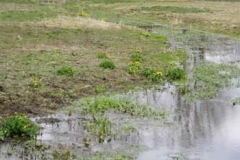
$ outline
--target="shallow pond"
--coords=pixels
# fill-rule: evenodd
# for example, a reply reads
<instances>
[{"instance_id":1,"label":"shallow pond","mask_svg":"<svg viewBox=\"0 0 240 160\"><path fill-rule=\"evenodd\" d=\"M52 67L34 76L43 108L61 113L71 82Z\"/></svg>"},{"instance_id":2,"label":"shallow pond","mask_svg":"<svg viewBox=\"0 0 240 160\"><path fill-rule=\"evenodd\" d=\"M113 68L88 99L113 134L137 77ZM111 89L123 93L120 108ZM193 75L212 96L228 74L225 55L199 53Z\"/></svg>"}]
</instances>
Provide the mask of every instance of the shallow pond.
<instances>
[{"instance_id":1,"label":"shallow pond","mask_svg":"<svg viewBox=\"0 0 240 160\"><path fill-rule=\"evenodd\" d=\"M89 148L85 147L83 141L85 135L85 131L84 123L89 120L88 117L82 116L76 113L59 113L50 115L43 117L36 117L32 119L42 127L41 134L37 137L39 146L46 146L42 151L37 151L32 154L25 156L25 150L21 144L5 144L0 146L1 152L0 159L12 160L23 159L47 159L52 158L52 151L59 150L63 152L71 151L71 154L78 155L89 155L96 152L115 150L119 150L124 147L133 145L142 146L146 149L140 151L137 155L137 160L179 160L183 159L196 160L240 160L240 105L232 103L234 99L239 98L240 92L240 88L234 87L221 90L216 97L208 100L199 101L192 103L186 101L178 89L174 85L167 84L159 89L150 89L133 92L128 92L125 96L130 97L133 101L144 104L148 104L158 109L167 111L170 114L163 120L151 120L143 118L133 118L128 115L120 115L113 113L108 113L114 123L130 124L136 128L136 132L129 133L116 137L111 137L111 141L98 144L93 142ZM225 37L220 37L213 39L211 36L211 45L207 47L201 47L187 48L190 54L189 58L185 65L186 69L190 75L193 68L198 65L201 61L208 61L220 64L223 63L231 65L240 65L240 43ZM178 45L171 44L177 48Z\"/></svg>"}]
</instances>

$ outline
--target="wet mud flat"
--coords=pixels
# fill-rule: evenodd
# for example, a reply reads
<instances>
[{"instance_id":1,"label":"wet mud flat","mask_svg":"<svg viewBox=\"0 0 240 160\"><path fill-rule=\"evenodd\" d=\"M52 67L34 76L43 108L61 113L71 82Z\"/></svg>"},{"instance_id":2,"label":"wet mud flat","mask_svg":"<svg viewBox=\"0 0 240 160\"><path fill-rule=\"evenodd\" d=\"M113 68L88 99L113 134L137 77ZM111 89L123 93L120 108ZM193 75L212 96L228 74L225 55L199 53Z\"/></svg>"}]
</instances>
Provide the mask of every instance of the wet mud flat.
<instances>
[{"instance_id":1,"label":"wet mud flat","mask_svg":"<svg viewBox=\"0 0 240 160\"><path fill-rule=\"evenodd\" d=\"M164 110L167 114L165 118L157 119L153 118L133 117L127 114L120 114L110 111L107 115L115 125L117 131L121 130L125 125L134 128L130 132L126 132L110 135L100 144L97 139L91 138L89 140L89 146L86 146L86 137L89 137L84 124L91 118L73 111L60 112L42 117L36 117L32 119L41 127L40 135L37 137L37 141L29 143L26 149L26 144L18 143L11 144L11 143L0 145L1 155L1 159L11 160L16 159L53 159L58 155L72 159L81 156L87 157L95 153L104 152L120 154L122 153L134 155L132 159L145 160L145 159L158 160L186 159L193 160L210 160L214 159L223 160L236 160L240 159L240 140L239 136L240 132L239 126L240 122L240 105L235 100L239 99L240 91L240 87L237 85L219 90L215 97L203 100L198 100L194 102L188 102L179 88L171 84L165 84L164 86L136 91L131 91L122 96L130 97L133 102L150 105L159 110ZM186 49L190 55L185 65L185 69L191 77L194 68L204 62L239 66L240 62L240 42L224 37L216 37L205 34L200 36L200 42L207 41L197 45L192 43L196 37L190 37L188 41L171 42L171 35L165 32L170 38L170 42L174 49ZM239 79L235 79L237 84ZM176 39L176 33L174 33Z\"/></svg>"}]
</instances>

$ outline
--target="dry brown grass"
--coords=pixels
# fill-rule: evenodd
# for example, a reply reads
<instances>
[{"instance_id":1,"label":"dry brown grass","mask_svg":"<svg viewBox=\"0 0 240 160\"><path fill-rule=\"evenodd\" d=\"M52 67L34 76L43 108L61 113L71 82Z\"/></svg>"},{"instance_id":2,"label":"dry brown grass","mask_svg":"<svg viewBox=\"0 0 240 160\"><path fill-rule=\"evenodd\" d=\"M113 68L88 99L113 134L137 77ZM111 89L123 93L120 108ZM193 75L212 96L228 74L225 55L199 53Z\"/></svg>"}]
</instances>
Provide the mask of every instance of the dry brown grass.
<instances>
[{"instance_id":1,"label":"dry brown grass","mask_svg":"<svg viewBox=\"0 0 240 160\"><path fill-rule=\"evenodd\" d=\"M55 27L58 28L88 28L111 29L119 29L121 28L120 25L115 24L99 20L89 18L77 17L72 17L60 16L60 17L53 19L45 19L41 21L35 22L27 22L27 24L34 26Z\"/></svg>"},{"instance_id":2,"label":"dry brown grass","mask_svg":"<svg viewBox=\"0 0 240 160\"><path fill-rule=\"evenodd\" d=\"M0 12L15 11L32 11L36 10L36 6L31 4L23 4L7 3L1 3L0 8Z\"/></svg>"}]
</instances>

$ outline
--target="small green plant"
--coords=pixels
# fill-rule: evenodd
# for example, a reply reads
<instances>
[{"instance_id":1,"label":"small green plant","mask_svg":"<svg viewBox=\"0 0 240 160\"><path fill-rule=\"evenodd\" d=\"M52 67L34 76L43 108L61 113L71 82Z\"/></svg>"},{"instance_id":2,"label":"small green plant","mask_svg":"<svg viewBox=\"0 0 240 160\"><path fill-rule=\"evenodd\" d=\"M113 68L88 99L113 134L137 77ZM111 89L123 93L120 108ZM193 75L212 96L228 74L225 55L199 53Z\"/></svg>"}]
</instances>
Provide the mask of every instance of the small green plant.
<instances>
[{"instance_id":1,"label":"small green plant","mask_svg":"<svg viewBox=\"0 0 240 160\"><path fill-rule=\"evenodd\" d=\"M34 76L31 80L31 84L30 85L35 88L41 87L41 82L40 84L39 78L35 77Z\"/></svg>"},{"instance_id":2,"label":"small green plant","mask_svg":"<svg viewBox=\"0 0 240 160\"><path fill-rule=\"evenodd\" d=\"M73 76L74 75L74 71L72 67L68 66L63 66L57 70L57 74L60 75Z\"/></svg>"},{"instance_id":3,"label":"small green plant","mask_svg":"<svg viewBox=\"0 0 240 160\"><path fill-rule=\"evenodd\" d=\"M105 59L109 58L107 54L103 52L99 52L101 53L98 53L97 58L101 59Z\"/></svg>"},{"instance_id":4,"label":"small green plant","mask_svg":"<svg viewBox=\"0 0 240 160\"><path fill-rule=\"evenodd\" d=\"M139 54L132 54L134 55L130 55L132 56L130 57L133 62L142 62L143 61L143 57Z\"/></svg>"},{"instance_id":5,"label":"small green plant","mask_svg":"<svg viewBox=\"0 0 240 160\"><path fill-rule=\"evenodd\" d=\"M99 85L95 87L95 93L96 93L99 94L97 93L102 93L106 91L106 89L103 85Z\"/></svg>"},{"instance_id":6,"label":"small green plant","mask_svg":"<svg viewBox=\"0 0 240 160\"><path fill-rule=\"evenodd\" d=\"M29 119L26 115L22 114L19 114L15 113L17 114L11 116L6 119L2 125L0 131L1 136L2 134L2 139L5 138L9 137L12 138L26 137L27 138L35 138L38 133L39 129L39 127Z\"/></svg>"},{"instance_id":7,"label":"small green plant","mask_svg":"<svg viewBox=\"0 0 240 160\"><path fill-rule=\"evenodd\" d=\"M103 61L102 64L101 62L99 66L102 68L107 69L115 69L116 68L115 64L111 61Z\"/></svg>"},{"instance_id":8,"label":"small green plant","mask_svg":"<svg viewBox=\"0 0 240 160\"><path fill-rule=\"evenodd\" d=\"M163 73L160 71L156 71L152 69L146 68L142 71L142 73L141 74L147 78L153 81L162 81L163 77Z\"/></svg>"},{"instance_id":9,"label":"small green plant","mask_svg":"<svg viewBox=\"0 0 240 160\"><path fill-rule=\"evenodd\" d=\"M172 68L167 70L165 75L168 80L173 81L179 80L184 78L185 76L186 75L184 70L180 68L176 67L174 68Z\"/></svg>"},{"instance_id":10,"label":"small green plant","mask_svg":"<svg viewBox=\"0 0 240 160\"><path fill-rule=\"evenodd\" d=\"M131 62L129 63L127 68L125 69L127 73L128 72L130 74L139 74L140 70L140 65L142 64L138 61L134 62Z\"/></svg>"},{"instance_id":11,"label":"small green plant","mask_svg":"<svg viewBox=\"0 0 240 160\"><path fill-rule=\"evenodd\" d=\"M0 130L0 141L3 141L5 139L5 135L3 130Z\"/></svg>"},{"instance_id":12,"label":"small green plant","mask_svg":"<svg viewBox=\"0 0 240 160\"><path fill-rule=\"evenodd\" d=\"M96 136L98 138L98 142L101 143L103 143L107 136L111 134L111 126L112 124L110 120L106 117L94 117L93 121L87 124L86 123L86 127L88 131L89 132L94 136Z\"/></svg>"}]
</instances>

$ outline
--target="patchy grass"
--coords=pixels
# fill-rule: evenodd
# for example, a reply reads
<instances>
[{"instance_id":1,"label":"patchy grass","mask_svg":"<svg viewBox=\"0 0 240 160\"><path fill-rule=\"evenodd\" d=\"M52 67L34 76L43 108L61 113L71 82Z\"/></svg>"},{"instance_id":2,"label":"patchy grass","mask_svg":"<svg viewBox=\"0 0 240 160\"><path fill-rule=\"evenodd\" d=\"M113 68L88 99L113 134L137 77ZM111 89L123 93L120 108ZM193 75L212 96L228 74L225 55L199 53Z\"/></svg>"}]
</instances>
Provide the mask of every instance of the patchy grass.
<instances>
[{"instance_id":1,"label":"patchy grass","mask_svg":"<svg viewBox=\"0 0 240 160\"><path fill-rule=\"evenodd\" d=\"M160 111L155 111L149 106L142 105L136 104L132 102L129 100L122 98L113 97L101 96L103 97L93 98L86 98L81 101L79 101L81 102L74 105L74 106L79 108L83 114L89 114L89 113L94 117L100 114L100 115L105 113L105 112L110 110L113 109L120 112L121 113L126 113L135 116L144 116L148 117L155 116L155 117L160 116L160 117L165 115L167 113Z\"/></svg>"},{"instance_id":2,"label":"patchy grass","mask_svg":"<svg viewBox=\"0 0 240 160\"><path fill-rule=\"evenodd\" d=\"M212 63L204 63L194 69L194 73L193 78L190 83L194 84L194 86L188 94L187 92L187 96L186 96L188 100L193 101L210 98L214 97L218 92L221 88L227 87L231 84L231 80L232 78L236 78L239 74L239 68L231 66L214 64Z\"/></svg>"},{"instance_id":3,"label":"patchy grass","mask_svg":"<svg viewBox=\"0 0 240 160\"><path fill-rule=\"evenodd\" d=\"M204 12L208 12L210 11L206 9L196 8L188 8L184 7L168 6L154 6L150 7L142 7L141 10L146 11L150 11L165 12L181 13L197 13Z\"/></svg>"},{"instance_id":4,"label":"patchy grass","mask_svg":"<svg viewBox=\"0 0 240 160\"><path fill-rule=\"evenodd\" d=\"M1 52L0 75L1 97L0 95L2 114L10 113L16 110L31 114L36 114L49 112L69 103L68 102L86 95L112 91L120 91L129 89L134 87L136 83L144 86L154 84L139 75L129 75L125 70L133 54L136 54L135 49L141 47L142 53L137 53L145 59L142 63L146 66L151 66L155 68L163 68L168 65L169 61L165 61L165 56L180 57L175 60L182 62L184 58L185 53L173 52L166 54L164 52L167 47L165 36L154 36L153 34L147 37L142 34L142 30L122 26L117 28L100 28L96 27L92 28L87 24L83 28L67 27L63 24L43 26L29 22L18 25L13 23L5 25L5 23L0 24L2 32L0 32L1 42L0 46ZM101 63L102 59L97 58L97 54L102 52L107 53L110 58L118 67L113 70L102 70L98 65ZM74 71L74 75L70 77L66 76L57 76L58 69L63 66L71 66ZM33 78L37 78L38 87L34 87ZM100 86L105 89L97 89Z\"/></svg>"},{"instance_id":5,"label":"patchy grass","mask_svg":"<svg viewBox=\"0 0 240 160\"><path fill-rule=\"evenodd\" d=\"M133 1L129 2L122 2L111 4L103 4L93 5L85 9L95 18L104 19L108 21L121 23L135 25L149 25L162 23L167 24L174 26L185 27L191 29L195 29L214 32L227 34L232 36L239 37L240 34L239 21L240 18L238 16L231 17L233 15L240 15L239 10L240 2L235 2L235 3L228 1L215 2L207 1L186 1L183 3L180 1L171 2L167 1L162 2L152 1L137 1Z\"/></svg>"}]
</instances>

